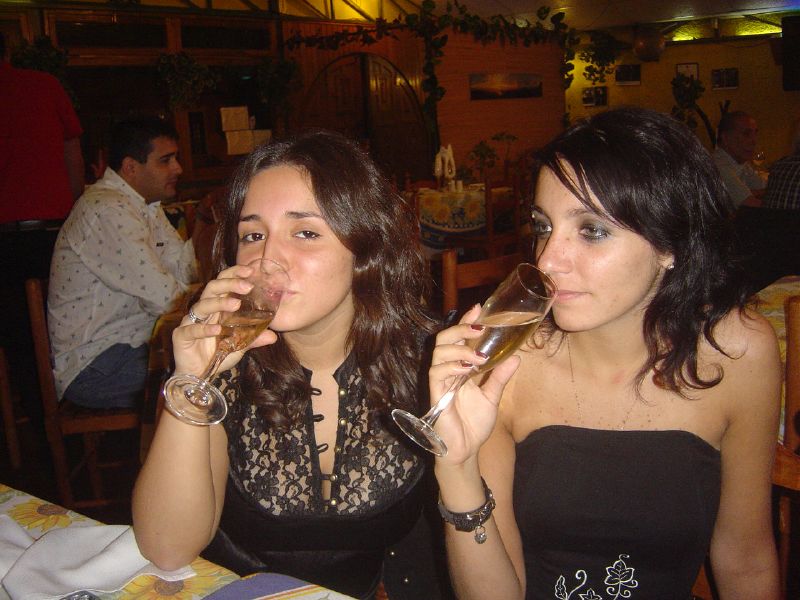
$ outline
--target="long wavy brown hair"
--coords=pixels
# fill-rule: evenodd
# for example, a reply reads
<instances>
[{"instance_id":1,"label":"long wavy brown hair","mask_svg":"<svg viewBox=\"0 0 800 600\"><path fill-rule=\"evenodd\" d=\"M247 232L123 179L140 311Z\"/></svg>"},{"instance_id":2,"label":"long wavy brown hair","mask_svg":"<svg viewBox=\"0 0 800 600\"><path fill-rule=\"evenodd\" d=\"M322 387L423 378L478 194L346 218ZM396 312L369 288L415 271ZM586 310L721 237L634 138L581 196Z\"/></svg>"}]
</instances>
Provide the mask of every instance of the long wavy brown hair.
<instances>
[{"instance_id":1,"label":"long wavy brown hair","mask_svg":"<svg viewBox=\"0 0 800 600\"><path fill-rule=\"evenodd\" d=\"M354 142L339 134L326 131L313 131L256 148L238 168L231 180L221 226L217 234L214 253L216 273L236 263L239 218L250 183L255 175L271 167L286 165L298 168L308 176L314 196L323 217L339 240L355 256L352 289L355 310L347 341L367 390L367 405L375 416L397 406L416 412L419 397L418 382L423 371L421 341L437 324L425 314L423 301L429 290L429 276L419 248L418 233L413 210L392 187L367 154ZM249 351L240 364L240 383L243 397L259 406L263 417L276 426L288 429L301 421L312 391L301 365L281 336L276 344Z\"/></svg>"}]
</instances>

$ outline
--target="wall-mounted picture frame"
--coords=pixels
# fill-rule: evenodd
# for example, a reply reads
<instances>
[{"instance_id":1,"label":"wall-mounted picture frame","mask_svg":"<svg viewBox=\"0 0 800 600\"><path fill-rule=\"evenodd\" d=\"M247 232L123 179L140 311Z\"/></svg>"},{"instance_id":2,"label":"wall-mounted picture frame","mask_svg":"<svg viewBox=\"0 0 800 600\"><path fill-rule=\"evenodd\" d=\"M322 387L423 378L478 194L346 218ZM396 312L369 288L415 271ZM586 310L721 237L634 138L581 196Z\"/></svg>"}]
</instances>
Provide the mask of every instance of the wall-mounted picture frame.
<instances>
[{"instance_id":1,"label":"wall-mounted picture frame","mask_svg":"<svg viewBox=\"0 0 800 600\"><path fill-rule=\"evenodd\" d=\"M676 74L682 74L693 79L698 80L699 78L699 63L677 63L676 66Z\"/></svg>"},{"instance_id":2,"label":"wall-mounted picture frame","mask_svg":"<svg viewBox=\"0 0 800 600\"><path fill-rule=\"evenodd\" d=\"M617 65L615 69L615 81L616 85L641 85L641 64L623 64L621 65Z\"/></svg>"},{"instance_id":3,"label":"wall-mounted picture frame","mask_svg":"<svg viewBox=\"0 0 800 600\"><path fill-rule=\"evenodd\" d=\"M594 86L592 87L587 87L582 89L582 103L584 107L607 106L608 100L608 88L605 86Z\"/></svg>"},{"instance_id":4,"label":"wall-mounted picture frame","mask_svg":"<svg viewBox=\"0 0 800 600\"><path fill-rule=\"evenodd\" d=\"M713 90L736 89L739 87L739 79L738 68L724 68L720 69L711 69L711 86Z\"/></svg>"},{"instance_id":5,"label":"wall-mounted picture frame","mask_svg":"<svg viewBox=\"0 0 800 600\"><path fill-rule=\"evenodd\" d=\"M471 73L469 77L470 100L486 100L542 97L542 77L536 74L528 73Z\"/></svg>"}]
</instances>

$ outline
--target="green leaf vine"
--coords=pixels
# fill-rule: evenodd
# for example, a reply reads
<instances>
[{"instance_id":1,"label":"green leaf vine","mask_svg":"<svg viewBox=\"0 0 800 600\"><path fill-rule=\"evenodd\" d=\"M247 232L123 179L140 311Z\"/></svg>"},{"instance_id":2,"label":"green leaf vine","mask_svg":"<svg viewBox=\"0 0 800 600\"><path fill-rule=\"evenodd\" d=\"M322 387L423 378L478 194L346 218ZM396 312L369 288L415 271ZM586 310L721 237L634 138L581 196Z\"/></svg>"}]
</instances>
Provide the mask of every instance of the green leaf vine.
<instances>
[{"instance_id":1,"label":"green leaf vine","mask_svg":"<svg viewBox=\"0 0 800 600\"><path fill-rule=\"evenodd\" d=\"M577 54L582 61L589 63L584 70L584 76L592 85L606 82L606 76L614 73L614 65L623 47L611 34L603 31L591 31L590 36L590 43Z\"/></svg>"},{"instance_id":2,"label":"green leaf vine","mask_svg":"<svg viewBox=\"0 0 800 600\"><path fill-rule=\"evenodd\" d=\"M303 46L311 48L336 50L344 44L359 43L364 46L373 44L387 37L397 39L396 32L404 30L410 32L424 42L424 53L422 89L425 95L423 110L430 130L436 135L436 105L445 96L445 90L439 83L435 69L441 62L448 39L448 31L469 34L484 45L495 41L528 47L532 44L551 42L559 43L564 52L564 62L561 70L565 90L573 79L573 61L578 40L577 34L564 23L564 13L559 12L550 16L550 8L544 7L538 8L536 23L526 21L522 25L498 15L485 19L469 12L466 6L457 0L447 1L444 14L435 14L436 4L433 0L424 0L419 13L406 14L390 22L380 18L368 26L359 26L325 35L318 34L306 36L296 32L286 38L284 44L290 50ZM549 17L549 25L544 25Z\"/></svg>"},{"instance_id":3,"label":"green leaf vine","mask_svg":"<svg viewBox=\"0 0 800 600\"><path fill-rule=\"evenodd\" d=\"M207 90L215 90L220 80L220 75L209 67L198 62L192 56L185 52L170 54L160 54L157 63L157 71L168 91L170 110L176 110L190 108L196 106L202 93Z\"/></svg>"}]
</instances>

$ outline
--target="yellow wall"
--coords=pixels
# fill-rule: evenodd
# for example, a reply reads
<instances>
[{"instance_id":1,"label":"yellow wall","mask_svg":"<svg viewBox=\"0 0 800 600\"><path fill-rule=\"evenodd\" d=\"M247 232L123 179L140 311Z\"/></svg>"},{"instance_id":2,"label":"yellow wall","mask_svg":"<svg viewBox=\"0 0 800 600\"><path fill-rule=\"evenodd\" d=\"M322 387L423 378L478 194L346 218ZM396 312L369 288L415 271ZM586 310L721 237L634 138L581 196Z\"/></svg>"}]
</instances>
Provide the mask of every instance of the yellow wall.
<instances>
[{"instance_id":1,"label":"yellow wall","mask_svg":"<svg viewBox=\"0 0 800 600\"><path fill-rule=\"evenodd\" d=\"M715 128L720 116L719 103L730 99L730 110L743 110L752 114L758 121L760 146L765 153L767 165L791 151L792 128L800 118L800 91L782 91L782 67L775 64L768 39L750 39L744 41L671 45L666 47L658 62L641 63L641 86L621 86L615 84L613 74L607 78L609 107L629 104L646 107L669 113L674 103L670 82L674 78L676 63L698 63L700 80L706 88L699 103ZM584 63L576 59L575 79L566 93L567 108L573 120L603 109L583 107L581 99L581 90L590 85L583 76ZM711 69L735 67L739 69L739 85L737 89L711 90ZM618 65L641 62L627 50L618 61ZM709 146L710 142L703 126L700 122L696 131L705 145Z\"/></svg>"}]
</instances>

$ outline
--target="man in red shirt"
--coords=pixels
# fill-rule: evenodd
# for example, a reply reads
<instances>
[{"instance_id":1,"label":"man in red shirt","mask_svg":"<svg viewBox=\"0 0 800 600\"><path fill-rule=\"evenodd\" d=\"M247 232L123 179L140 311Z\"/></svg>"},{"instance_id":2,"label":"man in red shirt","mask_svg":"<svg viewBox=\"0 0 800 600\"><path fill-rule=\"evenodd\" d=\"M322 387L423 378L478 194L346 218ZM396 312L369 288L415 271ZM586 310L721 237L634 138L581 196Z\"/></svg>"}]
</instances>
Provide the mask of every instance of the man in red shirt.
<instances>
[{"instance_id":1,"label":"man in red shirt","mask_svg":"<svg viewBox=\"0 0 800 600\"><path fill-rule=\"evenodd\" d=\"M6 60L5 40L0 32L0 159L0 276L3 280L0 302L6 312L0 322L0 343L6 350L12 372L12 382L26 401L31 395L35 401L38 396L32 357L33 353L24 294L24 279L31 277L48 277L51 254L59 226L67 216L75 200L83 192L84 166L80 143L82 129L69 98L57 79L44 72L13 68Z\"/></svg>"}]
</instances>

